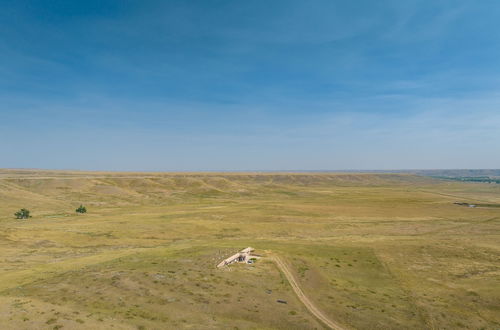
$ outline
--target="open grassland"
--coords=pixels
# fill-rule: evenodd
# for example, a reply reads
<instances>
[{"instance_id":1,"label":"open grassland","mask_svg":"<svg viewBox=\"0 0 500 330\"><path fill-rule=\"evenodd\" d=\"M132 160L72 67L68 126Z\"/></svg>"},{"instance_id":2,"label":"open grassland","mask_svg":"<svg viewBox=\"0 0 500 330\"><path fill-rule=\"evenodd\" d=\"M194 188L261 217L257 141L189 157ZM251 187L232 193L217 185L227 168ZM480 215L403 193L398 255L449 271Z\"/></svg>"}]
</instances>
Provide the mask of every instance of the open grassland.
<instances>
[{"instance_id":1,"label":"open grassland","mask_svg":"<svg viewBox=\"0 0 500 330\"><path fill-rule=\"evenodd\" d=\"M222 259L242 248L252 246L265 256L278 255L289 267L307 297L326 315L348 329L500 329L500 207L500 185L446 181L404 174L357 174L155 173L110 173L0 170L0 326L6 329L163 329L167 328L216 329L321 329L325 326L312 315L299 300L271 257L261 259L253 265L234 265L223 270L214 267ZM31 209L33 217L28 220L15 220L12 213L23 207ZM454 205L455 201L493 206L472 208ZM82 216L73 212L81 203L90 211Z\"/></svg>"}]
</instances>

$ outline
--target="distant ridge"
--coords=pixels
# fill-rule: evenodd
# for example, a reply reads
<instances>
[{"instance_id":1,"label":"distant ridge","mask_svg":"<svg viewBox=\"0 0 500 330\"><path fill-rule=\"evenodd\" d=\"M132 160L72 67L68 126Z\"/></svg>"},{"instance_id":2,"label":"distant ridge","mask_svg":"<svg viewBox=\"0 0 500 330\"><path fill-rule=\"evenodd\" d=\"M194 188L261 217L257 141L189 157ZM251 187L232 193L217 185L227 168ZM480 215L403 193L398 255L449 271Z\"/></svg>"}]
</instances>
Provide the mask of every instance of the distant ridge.
<instances>
[{"instance_id":1,"label":"distant ridge","mask_svg":"<svg viewBox=\"0 0 500 330\"><path fill-rule=\"evenodd\" d=\"M400 174L412 174L426 176L461 177L481 177L485 176L492 177L500 177L500 169L411 169L371 170L351 170L347 169L335 170L330 170L326 169L320 170L244 170L204 170L194 171L172 170L145 171L125 170L84 170L62 169L47 169L25 168L0 168L0 173L55 173L59 174L70 173L78 173L82 174L89 173L128 173L132 174L143 173L158 174L177 173L181 174L200 173L284 173L327 173L331 174L336 173L368 173L381 174L385 173Z\"/></svg>"}]
</instances>

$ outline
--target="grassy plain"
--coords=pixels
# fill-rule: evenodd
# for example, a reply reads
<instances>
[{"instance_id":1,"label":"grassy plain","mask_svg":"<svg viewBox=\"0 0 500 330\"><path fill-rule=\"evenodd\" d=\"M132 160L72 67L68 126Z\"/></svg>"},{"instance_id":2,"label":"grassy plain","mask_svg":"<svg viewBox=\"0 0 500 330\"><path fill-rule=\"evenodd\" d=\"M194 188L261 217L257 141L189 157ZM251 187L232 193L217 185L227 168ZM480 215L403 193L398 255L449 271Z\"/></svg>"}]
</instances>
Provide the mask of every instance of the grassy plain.
<instances>
[{"instance_id":1,"label":"grassy plain","mask_svg":"<svg viewBox=\"0 0 500 330\"><path fill-rule=\"evenodd\" d=\"M264 254L274 252L288 263L306 295L326 314L348 329L500 329L500 207L470 208L454 205L454 201L500 205L500 184L450 182L406 174L162 173L113 173L0 170L0 325L4 328L33 329L163 329L167 328L216 329L322 329L323 325L300 303L282 274L271 260L264 258L253 265L236 265L224 270L214 268L218 261L237 250L249 246ZM23 207L31 209L33 217L28 220L15 220L12 213ZM82 203L88 208L88 214L78 215L73 210ZM278 299L286 300L287 304L276 303Z\"/></svg>"}]
</instances>

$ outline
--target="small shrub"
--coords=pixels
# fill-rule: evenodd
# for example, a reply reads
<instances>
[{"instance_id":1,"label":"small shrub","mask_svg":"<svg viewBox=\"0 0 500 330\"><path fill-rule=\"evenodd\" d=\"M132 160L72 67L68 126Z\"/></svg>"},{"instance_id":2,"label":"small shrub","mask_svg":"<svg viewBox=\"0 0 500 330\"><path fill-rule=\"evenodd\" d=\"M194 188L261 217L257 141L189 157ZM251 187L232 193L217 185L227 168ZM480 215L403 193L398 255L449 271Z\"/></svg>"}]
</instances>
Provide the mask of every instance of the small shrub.
<instances>
[{"instance_id":1,"label":"small shrub","mask_svg":"<svg viewBox=\"0 0 500 330\"><path fill-rule=\"evenodd\" d=\"M31 217L30 215L30 211L24 208L23 208L14 214L15 215L17 219L27 219Z\"/></svg>"},{"instance_id":2,"label":"small shrub","mask_svg":"<svg viewBox=\"0 0 500 330\"><path fill-rule=\"evenodd\" d=\"M86 206L80 205L76 210L77 213L81 213L82 214L87 212L86 208L84 207Z\"/></svg>"},{"instance_id":3,"label":"small shrub","mask_svg":"<svg viewBox=\"0 0 500 330\"><path fill-rule=\"evenodd\" d=\"M49 324L51 324L55 323L57 320L58 319L52 318L48 320L44 323L51 325Z\"/></svg>"}]
</instances>

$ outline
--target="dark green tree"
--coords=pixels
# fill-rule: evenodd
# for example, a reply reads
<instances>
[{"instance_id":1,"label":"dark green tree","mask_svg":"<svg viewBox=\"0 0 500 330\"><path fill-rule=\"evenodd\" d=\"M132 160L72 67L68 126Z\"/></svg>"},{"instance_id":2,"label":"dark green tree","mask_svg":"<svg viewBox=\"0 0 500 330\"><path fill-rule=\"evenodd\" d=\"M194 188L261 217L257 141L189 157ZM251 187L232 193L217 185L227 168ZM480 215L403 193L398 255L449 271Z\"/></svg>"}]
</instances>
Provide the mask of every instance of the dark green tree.
<instances>
[{"instance_id":1,"label":"dark green tree","mask_svg":"<svg viewBox=\"0 0 500 330\"><path fill-rule=\"evenodd\" d=\"M14 215L15 215L17 219L27 219L31 217L30 215L30 211L24 208L22 208L22 209L15 213Z\"/></svg>"},{"instance_id":2,"label":"dark green tree","mask_svg":"<svg viewBox=\"0 0 500 330\"><path fill-rule=\"evenodd\" d=\"M82 205L80 205L76 210L77 213L85 213L87 212L86 208Z\"/></svg>"}]
</instances>

